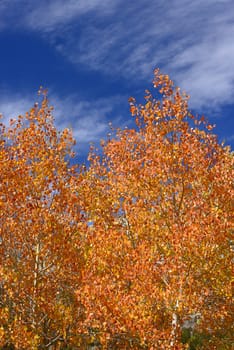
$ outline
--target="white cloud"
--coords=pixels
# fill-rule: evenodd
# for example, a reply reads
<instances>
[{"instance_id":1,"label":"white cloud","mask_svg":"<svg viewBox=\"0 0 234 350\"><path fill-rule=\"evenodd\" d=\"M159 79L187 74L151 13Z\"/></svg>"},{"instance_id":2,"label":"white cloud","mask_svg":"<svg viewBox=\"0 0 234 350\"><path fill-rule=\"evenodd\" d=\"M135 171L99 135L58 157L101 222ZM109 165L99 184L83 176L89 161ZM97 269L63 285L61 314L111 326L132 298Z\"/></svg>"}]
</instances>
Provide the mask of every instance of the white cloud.
<instances>
[{"instance_id":1,"label":"white cloud","mask_svg":"<svg viewBox=\"0 0 234 350\"><path fill-rule=\"evenodd\" d=\"M50 99L51 103L55 106L54 113L53 113L56 119L56 122L60 129L67 127L72 128L76 139L78 144L84 144L95 141L105 133L108 127L107 115L111 113L112 109L110 102L103 100L96 101L92 103L87 101L79 101L78 97L74 96L70 96L61 99L56 96L52 94Z\"/></svg>"},{"instance_id":2,"label":"white cloud","mask_svg":"<svg viewBox=\"0 0 234 350\"><path fill-rule=\"evenodd\" d=\"M119 74L130 79L150 78L154 67L159 66L166 72L170 73L174 80L191 94L191 106L199 109L210 106L214 109L225 103L232 100L234 96L234 72L233 68L234 56L233 38L234 34L234 9L232 1L199 1L193 2L185 0L179 1L159 1L146 6L146 2L142 2L141 8L132 3L117 18L113 23L107 22L106 28L100 28L95 24L85 28L79 46L75 45L75 38L71 37L64 45L68 58L77 64L81 63L89 65L93 69L104 71L109 74Z\"/></svg>"},{"instance_id":3,"label":"white cloud","mask_svg":"<svg viewBox=\"0 0 234 350\"><path fill-rule=\"evenodd\" d=\"M109 125L110 119L114 125L120 125L123 121L120 115L116 114L116 110L123 100L127 100L125 96L116 96L104 99L98 99L94 101L79 100L79 96L59 96L51 90L52 91L49 95L49 105L54 106L53 114L55 119L55 123L59 130L66 128L72 129L74 138L76 139L77 145L77 149L81 151L87 151L88 147L91 142L98 144L101 138L105 138L110 130ZM8 125L10 119L15 119L19 115L23 115L32 108L34 104L39 99L32 96L24 96L3 93L5 94L1 94L0 103L0 114L2 114L4 124ZM7 97L9 94L11 97Z\"/></svg>"},{"instance_id":4,"label":"white cloud","mask_svg":"<svg viewBox=\"0 0 234 350\"><path fill-rule=\"evenodd\" d=\"M170 69L171 69L183 88L192 94L192 105L196 107L210 106L211 109L215 109L220 105L231 102L233 98L234 72L233 73L234 50L233 40L234 34L234 24L229 30L230 36L223 37L223 34L217 35L216 31L216 38L210 35L210 40L204 40L203 42L195 44L176 56L175 57ZM224 33L228 31L225 29Z\"/></svg>"},{"instance_id":5,"label":"white cloud","mask_svg":"<svg viewBox=\"0 0 234 350\"><path fill-rule=\"evenodd\" d=\"M8 125L10 119L16 119L19 115L23 115L29 110L33 107L33 100L32 96L22 96L18 94L14 96L15 95L11 95L11 97L8 97L8 94L4 93L5 92L0 92L1 97L0 98L0 114L5 125Z\"/></svg>"},{"instance_id":6,"label":"white cloud","mask_svg":"<svg viewBox=\"0 0 234 350\"><path fill-rule=\"evenodd\" d=\"M29 0L21 0L21 16L15 21L16 25L38 32L75 65L82 65L114 76L118 75L128 80L152 79L152 72L155 67L159 66L164 72L169 73L176 83L191 94L191 106L199 109L206 107L217 109L223 104L232 101L234 97L234 72L233 68L234 56L234 47L233 43L234 31L234 11L233 0L198 0L194 1L186 0L159 0L155 1L143 0L137 0L133 2L127 2L123 0L61 0L33 2ZM0 7L1 18L6 18L12 25L9 8L18 4L17 0L5 0Z\"/></svg>"},{"instance_id":7,"label":"white cloud","mask_svg":"<svg viewBox=\"0 0 234 350\"><path fill-rule=\"evenodd\" d=\"M116 96L87 101L88 100L79 100L79 97L74 95L63 98L59 97L55 94L51 93L50 103L55 106L54 115L56 123L60 130L67 127L72 129L74 138L76 139L78 149L87 149L87 147L92 141L98 145L101 138L105 138L110 131L109 122L111 121L114 126L123 124L124 116L119 115L117 111L123 102L127 100L125 96Z\"/></svg>"},{"instance_id":8,"label":"white cloud","mask_svg":"<svg viewBox=\"0 0 234 350\"><path fill-rule=\"evenodd\" d=\"M234 134L231 135L226 137L226 141L229 142L230 142L234 141Z\"/></svg>"},{"instance_id":9,"label":"white cloud","mask_svg":"<svg viewBox=\"0 0 234 350\"><path fill-rule=\"evenodd\" d=\"M69 32L61 35L63 43L59 48L67 58L77 65L81 63L89 67L109 74L120 75L128 79L141 79L152 78L152 71L158 65L166 72L170 73L174 80L191 94L191 106L199 109L208 106L215 109L233 99L234 72L232 68L234 60L234 48L233 44L234 30L233 18L234 14L234 8L231 0L216 1L210 0L192 2L188 0L172 1L160 1L155 2L139 1L125 5L121 1L112 16L105 17L105 25L99 25L98 19L101 13L96 16L96 21L91 21L82 27L82 32L78 42L76 33Z\"/></svg>"},{"instance_id":10,"label":"white cloud","mask_svg":"<svg viewBox=\"0 0 234 350\"><path fill-rule=\"evenodd\" d=\"M26 25L33 29L37 29L43 31L56 31L60 27L69 24L73 21L77 21L81 16L92 11L99 12L103 15L110 12L113 7L111 0L65 0L67 1L61 0L45 1L40 1L38 7L34 4L30 12L26 15L24 20Z\"/></svg>"},{"instance_id":11,"label":"white cloud","mask_svg":"<svg viewBox=\"0 0 234 350\"><path fill-rule=\"evenodd\" d=\"M1 0L0 5L0 30L7 27L20 28L28 28L32 30L37 30L43 33L54 32L58 31L62 33L66 28L66 24L69 28L72 22L76 22L85 14L94 12L95 16L100 13L103 16L110 14L115 8L119 1L120 0L111 1L113 0L65 0L42 0L38 2L29 0Z\"/></svg>"}]
</instances>

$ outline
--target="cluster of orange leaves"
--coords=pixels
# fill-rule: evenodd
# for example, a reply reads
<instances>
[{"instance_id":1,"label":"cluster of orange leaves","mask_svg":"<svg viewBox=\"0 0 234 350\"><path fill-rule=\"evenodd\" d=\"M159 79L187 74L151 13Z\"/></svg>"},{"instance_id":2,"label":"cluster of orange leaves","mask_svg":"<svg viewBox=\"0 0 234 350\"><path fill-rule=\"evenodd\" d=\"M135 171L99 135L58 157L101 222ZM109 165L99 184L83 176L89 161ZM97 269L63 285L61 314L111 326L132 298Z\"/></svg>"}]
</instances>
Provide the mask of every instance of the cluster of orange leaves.
<instances>
[{"instance_id":1,"label":"cluster of orange leaves","mask_svg":"<svg viewBox=\"0 0 234 350\"><path fill-rule=\"evenodd\" d=\"M71 165L73 141L71 132L67 129L59 132L54 125L51 109L45 93L40 108L37 104L25 115L11 121L9 126L0 125L0 329L0 345L13 344L16 349L61 349L69 344L76 349L86 348L88 342L100 342L104 349L187 349L188 345L181 342L182 331L196 314L199 321L190 325L193 331L209 334L205 349L217 349L221 346L230 346L232 317L231 310L231 262L233 258L233 201L233 155L229 148L218 143L217 138L212 132L213 127L203 118L195 118L188 110L188 97L175 87L169 77L156 70L153 83L163 97L158 101L146 90L145 105L137 105L134 99L130 99L130 111L136 121L136 129L117 130L115 137L103 142L101 155L91 151L89 157L90 167Z\"/></svg>"}]
</instances>

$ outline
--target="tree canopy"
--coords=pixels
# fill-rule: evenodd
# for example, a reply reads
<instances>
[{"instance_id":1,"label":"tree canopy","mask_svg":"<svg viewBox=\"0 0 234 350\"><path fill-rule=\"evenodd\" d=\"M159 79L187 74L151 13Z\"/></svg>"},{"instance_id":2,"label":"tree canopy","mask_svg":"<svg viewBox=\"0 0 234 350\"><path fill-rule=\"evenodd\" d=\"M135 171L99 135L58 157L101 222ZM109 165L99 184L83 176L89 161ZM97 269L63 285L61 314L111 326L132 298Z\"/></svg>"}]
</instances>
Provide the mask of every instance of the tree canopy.
<instances>
[{"instance_id":1,"label":"tree canopy","mask_svg":"<svg viewBox=\"0 0 234 350\"><path fill-rule=\"evenodd\" d=\"M45 93L40 106L36 105L27 113L10 122L9 126L1 124L0 141L0 346L17 350L26 349L157 349L230 349L232 342L231 328L233 317L231 312L233 241L233 154L229 148L219 143L212 127L204 117L196 117L188 109L188 96L180 91L167 76L155 70L153 84L162 97L156 99L150 92L146 91L145 104L137 104L134 98L129 99L130 112L135 119L135 129L116 130L116 135L101 143L102 152L91 150L89 156L90 166L72 165L74 139L69 129L58 131L55 126L51 108Z\"/></svg>"}]
</instances>

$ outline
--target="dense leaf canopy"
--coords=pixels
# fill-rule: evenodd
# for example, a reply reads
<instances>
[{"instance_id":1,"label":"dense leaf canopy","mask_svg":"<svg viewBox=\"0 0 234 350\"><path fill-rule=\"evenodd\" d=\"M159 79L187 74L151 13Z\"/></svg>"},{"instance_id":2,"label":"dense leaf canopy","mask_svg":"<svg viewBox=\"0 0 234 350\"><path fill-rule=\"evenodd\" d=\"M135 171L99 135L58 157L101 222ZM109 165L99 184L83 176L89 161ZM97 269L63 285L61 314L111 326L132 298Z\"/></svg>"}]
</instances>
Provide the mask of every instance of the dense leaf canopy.
<instances>
[{"instance_id":1,"label":"dense leaf canopy","mask_svg":"<svg viewBox=\"0 0 234 350\"><path fill-rule=\"evenodd\" d=\"M45 93L40 106L36 105L25 115L11 121L9 126L1 124L0 139L0 346L17 349L98 349L231 349L231 264L233 257L233 154L229 148L219 143L210 125L204 117L195 117L188 109L188 96L175 87L169 77L156 70L153 83L161 95L159 100L146 90L145 105L138 105L134 99L130 99L130 111L136 122L135 129L116 130L116 136L101 142L102 152L90 151L88 169L81 165L73 166L71 161L74 142L70 130L58 131L54 124L52 113Z\"/></svg>"}]
</instances>

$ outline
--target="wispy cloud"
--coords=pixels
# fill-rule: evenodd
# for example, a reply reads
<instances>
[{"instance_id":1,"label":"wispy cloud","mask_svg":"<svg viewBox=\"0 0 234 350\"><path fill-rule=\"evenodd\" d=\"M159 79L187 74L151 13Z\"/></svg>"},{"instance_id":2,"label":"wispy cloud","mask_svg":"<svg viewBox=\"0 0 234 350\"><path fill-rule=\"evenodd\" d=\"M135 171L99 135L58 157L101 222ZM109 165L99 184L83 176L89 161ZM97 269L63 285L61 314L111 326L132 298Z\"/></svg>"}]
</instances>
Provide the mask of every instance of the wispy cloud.
<instances>
[{"instance_id":1,"label":"wispy cloud","mask_svg":"<svg viewBox=\"0 0 234 350\"><path fill-rule=\"evenodd\" d=\"M231 135L226 137L226 141L229 142L234 141L234 134Z\"/></svg>"},{"instance_id":2,"label":"wispy cloud","mask_svg":"<svg viewBox=\"0 0 234 350\"><path fill-rule=\"evenodd\" d=\"M14 18L20 10L22 15L14 22L16 26L39 32L47 40L62 54L76 66L82 65L109 75L120 76L124 79L138 81L152 78L152 70L158 66L164 71L170 73L179 85L191 94L191 106L199 109L205 106L217 109L223 104L234 99L234 47L233 43L234 31L234 11L233 0L199 0L195 1L185 0L160 0L156 1L140 0L127 3L123 0L69 0L65 2L61 0L33 2L29 0L22 0L20 9L19 2L15 0L4 0L0 6L0 13L4 14L11 26L12 22L9 8L15 5Z\"/></svg>"},{"instance_id":3,"label":"wispy cloud","mask_svg":"<svg viewBox=\"0 0 234 350\"><path fill-rule=\"evenodd\" d=\"M76 22L84 15L95 10L95 14L100 13L103 15L110 13L114 6L113 5L111 0L66 0L68 1L61 0L47 1L44 0L40 2L38 6L33 6L30 12L26 15L24 20L26 20L25 24L31 28L36 29L41 31L52 32L63 29L66 23L69 27L72 21Z\"/></svg>"},{"instance_id":4,"label":"wispy cloud","mask_svg":"<svg viewBox=\"0 0 234 350\"><path fill-rule=\"evenodd\" d=\"M41 32L52 33L57 32L57 34L63 33L67 26L70 32L70 27L71 23L76 22L81 19L81 17L89 13L93 13L95 18L96 15L104 16L113 12L119 0L112 1L110 0L65 0L67 1L59 0L42 0L39 2L28 0L1 0L0 5L0 28L7 27L20 28L28 28L32 30L37 30Z\"/></svg>"},{"instance_id":5,"label":"wispy cloud","mask_svg":"<svg viewBox=\"0 0 234 350\"><path fill-rule=\"evenodd\" d=\"M105 138L110 130L109 125L110 120L114 126L123 124L124 117L118 111L120 106L126 98L125 96L114 96L107 99L103 98L94 101L80 100L78 96L74 95L70 96L59 96L51 90L49 97L49 104L54 106L53 114L55 118L55 123L59 130L66 128L72 129L74 138L76 139L77 144L77 148L79 152L87 151L90 143L95 143L98 145L100 139ZM3 117L3 121L7 126L10 119L15 119L19 115L23 115L32 108L34 104L38 99L34 96L26 96L5 94L1 94L0 103L0 113Z\"/></svg>"},{"instance_id":6,"label":"wispy cloud","mask_svg":"<svg viewBox=\"0 0 234 350\"><path fill-rule=\"evenodd\" d=\"M17 94L17 95L8 94L5 92L0 91L0 114L5 125L8 125L10 119L16 119L19 115L23 115L33 107L33 96L25 96Z\"/></svg>"},{"instance_id":7,"label":"wispy cloud","mask_svg":"<svg viewBox=\"0 0 234 350\"><path fill-rule=\"evenodd\" d=\"M71 61L77 63L81 62L89 64L94 69L103 70L108 73L121 74L129 79L136 79L150 77L155 66L160 66L165 72L169 72L179 85L191 94L191 106L198 108L210 106L215 109L220 105L233 99L234 72L233 68L234 56L234 47L233 43L234 31L234 9L232 1L201 1L191 2L186 0L160 2L146 6L146 1L142 6L141 10L131 5L126 9L116 22L110 24L104 29L96 28L95 25L88 28L81 39L79 50L76 49L71 39L67 46Z\"/></svg>"},{"instance_id":8,"label":"wispy cloud","mask_svg":"<svg viewBox=\"0 0 234 350\"><path fill-rule=\"evenodd\" d=\"M106 99L98 99L94 101L79 100L78 96L68 96L64 98L61 98L52 93L50 100L55 107L54 114L57 124L60 129L67 127L71 128L78 145L78 148L84 148L91 142L96 142L107 135L109 128L108 124L113 118L113 111L116 118L120 121L121 117L116 117L116 109L123 99L122 97L118 96Z\"/></svg>"}]
</instances>

